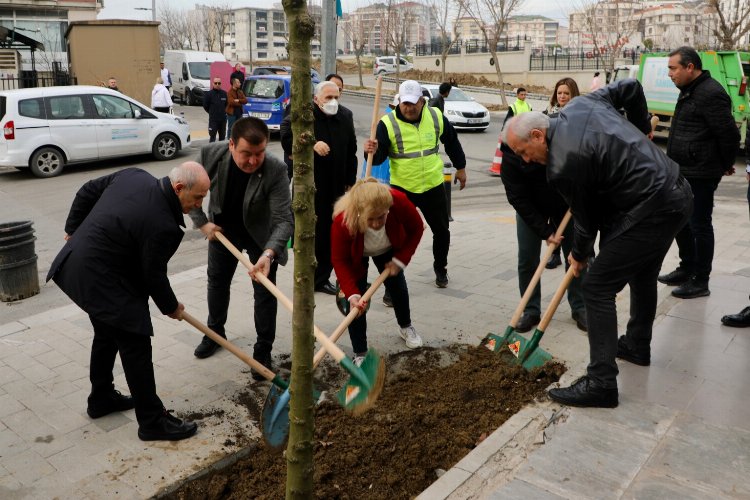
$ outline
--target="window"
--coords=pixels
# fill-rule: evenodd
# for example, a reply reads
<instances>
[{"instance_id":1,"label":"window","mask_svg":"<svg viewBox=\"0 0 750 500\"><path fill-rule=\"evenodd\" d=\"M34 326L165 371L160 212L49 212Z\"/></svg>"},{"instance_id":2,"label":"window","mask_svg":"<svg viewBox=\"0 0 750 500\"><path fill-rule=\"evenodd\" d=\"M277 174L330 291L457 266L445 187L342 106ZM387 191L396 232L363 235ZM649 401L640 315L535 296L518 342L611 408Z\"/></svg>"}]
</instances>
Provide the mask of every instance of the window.
<instances>
[{"instance_id":1,"label":"window","mask_svg":"<svg viewBox=\"0 0 750 500\"><path fill-rule=\"evenodd\" d=\"M257 48L260 49L267 49L268 47L268 43L266 42L258 42L257 44Z\"/></svg>"},{"instance_id":2,"label":"window","mask_svg":"<svg viewBox=\"0 0 750 500\"><path fill-rule=\"evenodd\" d=\"M134 106L128 101L119 97L107 95L92 95L94 104L98 118L112 119L133 118L135 117Z\"/></svg>"},{"instance_id":3,"label":"window","mask_svg":"<svg viewBox=\"0 0 750 500\"><path fill-rule=\"evenodd\" d=\"M681 20L681 16L678 14L676 15L675 16L675 21L679 21Z\"/></svg>"},{"instance_id":4,"label":"window","mask_svg":"<svg viewBox=\"0 0 750 500\"><path fill-rule=\"evenodd\" d=\"M686 32L690 32L691 28L690 26L685 26L685 30Z\"/></svg>"},{"instance_id":5,"label":"window","mask_svg":"<svg viewBox=\"0 0 750 500\"><path fill-rule=\"evenodd\" d=\"M258 58L261 59L267 59L267 52L258 52Z\"/></svg>"},{"instance_id":6,"label":"window","mask_svg":"<svg viewBox=\"0 0 750 500\"><path fill-rule=\"evenodd\" d=\"M33 99L26 99L19 101L18 107L19 115L26 117L39 118L46 118L44 110L43 99L41 98L35 98Z\"/></svg>"},{"instance_id":7,"label":"window","mask_svg":"<svg viewBox=\"0 0 750 500\"><path fill-rule=\"evenodd\" d=\"M61 96L49 97L48 99L50 114L49 118L58 120L83 118L86 114L83 100L83 96L74 95L72 96Z\"/></svg>"}]
</instances>

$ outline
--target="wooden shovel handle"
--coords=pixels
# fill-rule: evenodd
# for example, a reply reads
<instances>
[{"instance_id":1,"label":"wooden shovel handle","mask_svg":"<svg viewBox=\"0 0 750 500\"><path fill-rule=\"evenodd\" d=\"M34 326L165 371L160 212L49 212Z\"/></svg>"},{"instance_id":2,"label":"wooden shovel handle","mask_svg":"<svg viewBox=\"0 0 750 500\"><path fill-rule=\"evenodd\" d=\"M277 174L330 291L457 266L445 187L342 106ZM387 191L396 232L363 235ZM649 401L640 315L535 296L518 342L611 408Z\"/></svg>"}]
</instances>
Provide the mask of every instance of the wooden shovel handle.
<instances>
[{"instance_id":1,"label":"wooden shovel handle","mask_svg":"<svg viewBox=\"0 0 750 500\"><path fill-rule=\"evenodd\" d=\"M196 328L212 340L217 343L258 372L270 382L275 378L276 374L247 354L230 342L209 328L187 312L183 310L180 317Z\"/></svg>"},{"instance_id":2,"label":"wooden shovel handle","mask_svg":"<svg viewBox=\"0 0 750 500\"><path fill-rule=\"evenodd\" d=\"M571 266L566 273L562 281L551 300L537 328L539 331L546 331L547 326L551 321L562 299L564 294L570 283L574 278L573 267Z\"/></svg>"},{"instance_id":3,"label":"wooden shovel handle","mask_svg":"<svg viewBox=\"0 0 750 500\"><path fill-rule=\"evenodd\" d=\"M349 325L357 318L359 311L357 308L352 308L349 313L334 331L329 338L334 343L338 341L338 340ZM386 268L378 277L362 297L362 299L369 301L374 293L388 277L389 272ZM313 361L313 369L315 369L325 356L327 351L324 345L315 355Z\"/></svg>"},{"instance_id":4,"label":"wooden shovel handle","mask_svg":"<svg viewBox=\"0 0 750 500\"><path fill-rule=\"evenodd\" d=\"M283 292L265 276L261 273L256 273L255 278L258 281L272 293L277 299L288 311L293 312L293 304ZM254 270L254 266L247 256L238 250L222 233L217 231L215 237L250 271ZM327 351L331 353L332 357L338 362L346 356L344 352L334 344L329 342L328 338L317 326L313 325L316 339L321 342ZM326 340L330 343L326 345Z\"/></svg>"},{"instance_id":5,"label":"wooden shovel handle","mask_svg":"<svg viewBox=\"0 0 750 500\"><path fill-rule=\"evenodd\" d=\"M548 245L544 255L540 261L539 265L533 276L512 317L509 325L514 328L522 315L525 308L533 294L535 288L539 282L546 265L558 245ZM561 237L573 215L569 209L564 216L555 234L556 237Z\"/></svg>"},{"instance_id":6,"label":"wooden shovel handle","mask_svg":"<svg viewBox=\"0 0 750 500\"><path fill-rule=\"evenodd\" d=\"M369 140L375 140L376 136L376 129L380 116L380 103L382 88L382 75L377 77L375 99L374 103L370 134ZM374 153L368 153L367 160L365 178L371 176L371 174L373 163Z\"/></svg>"}]
</instances>

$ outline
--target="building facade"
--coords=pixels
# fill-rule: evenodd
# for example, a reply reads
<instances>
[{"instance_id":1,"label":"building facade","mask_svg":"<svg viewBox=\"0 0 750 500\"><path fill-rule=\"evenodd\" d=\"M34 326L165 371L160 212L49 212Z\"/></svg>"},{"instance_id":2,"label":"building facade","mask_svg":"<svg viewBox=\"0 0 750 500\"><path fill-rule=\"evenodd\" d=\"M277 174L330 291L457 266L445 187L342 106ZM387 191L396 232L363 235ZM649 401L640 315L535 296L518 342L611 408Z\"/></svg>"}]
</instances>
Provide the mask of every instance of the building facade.
<instances>
[{"instance_id":1,"label":"building facade","mask_svg":"<svg viewBox=\"0 0 750 500\"><path fill-rule=\"evenodd\" d=\"M531 41L532 49L548 49L561 45L560 27L558 22L543 16L523 15L525 16L513 16L509 18L506 27L506 33L509 38L520 38Z\"/></svg>"},{"instance_id":2,"label":"building facade","mask_svg":"<svg viewBox=\"0 0 750 500\"><path fill-rule=\"evenodd\" d=\"M336 47L344 53L351 53L355 51L354 40L366 39L364 53L380 55L394 52L393 45L393 37L388 33L392 30L404 30L395 38L403 39L402 51L409 52L418 44L428 44L434 36L438 36L438 31L432 11L428 5L418 2L405 2L392 5L390 13L386 4L378 3L357 9L345 16L339 23L339 31L346 34L341 40L342 44Z\"/></svg>"}]
</instances>

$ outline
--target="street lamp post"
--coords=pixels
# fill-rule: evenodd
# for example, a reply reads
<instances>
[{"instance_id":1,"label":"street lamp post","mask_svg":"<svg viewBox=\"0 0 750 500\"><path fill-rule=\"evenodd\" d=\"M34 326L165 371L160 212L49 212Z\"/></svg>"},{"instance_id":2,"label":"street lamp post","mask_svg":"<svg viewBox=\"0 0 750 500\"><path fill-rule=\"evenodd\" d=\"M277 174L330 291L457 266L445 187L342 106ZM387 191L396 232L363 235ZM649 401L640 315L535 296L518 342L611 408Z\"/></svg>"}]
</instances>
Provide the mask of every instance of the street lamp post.
<instances>
[{"instance_id":1,"label":"street lamp post","mask_svg":"<svg viewBox=\"0 0 750 500\"><path fill-rule=\"evenodd\" d=\"M156 18L156 0L152 0L152 6L151 8L141 7L135 7L134 10L142 10L146 11L148 10L152 11L152 20L154 21L158 20Z\"/></svg>"}]
</instances>

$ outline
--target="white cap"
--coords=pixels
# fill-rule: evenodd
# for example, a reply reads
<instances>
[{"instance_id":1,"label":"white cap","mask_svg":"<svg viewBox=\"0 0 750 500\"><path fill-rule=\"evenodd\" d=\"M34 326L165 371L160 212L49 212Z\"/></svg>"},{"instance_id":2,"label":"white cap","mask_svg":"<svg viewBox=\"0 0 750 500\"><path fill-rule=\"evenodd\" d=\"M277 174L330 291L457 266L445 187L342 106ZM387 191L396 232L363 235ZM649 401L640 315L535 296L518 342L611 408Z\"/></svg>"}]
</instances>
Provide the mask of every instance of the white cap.
<instances>
[{"instance_id":1,"label":"white cap","mask_svg":"<svg viewBox=\"0 0 750 500\"><path fill-rule=\"evenodd\" d=\"M391 103L391 105L395 107L398 106L399 102L399 94L396 94L393 99Z\"/></svg>"},{"instance_id":2,"label":"white cap","mask_svg":"<svg viewBox=\"0 0 750 500\"><path fill-rule=\"evenodd\" d=\"M402 82L399 88L400 102L408 102L414 104L418 103L423 96L422 91L420 84L416 81L412 80L407 80Z\"/></svg>"}]
</instances>

